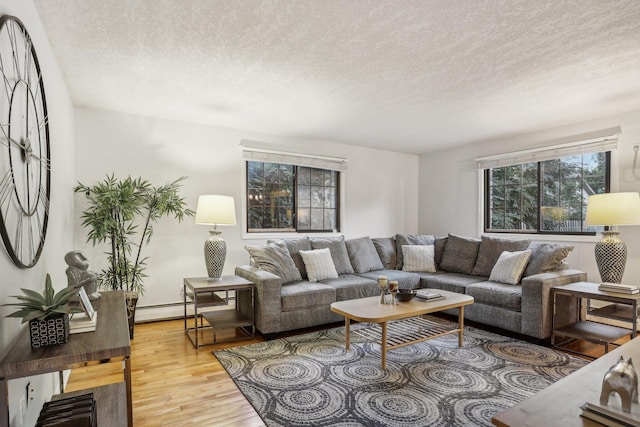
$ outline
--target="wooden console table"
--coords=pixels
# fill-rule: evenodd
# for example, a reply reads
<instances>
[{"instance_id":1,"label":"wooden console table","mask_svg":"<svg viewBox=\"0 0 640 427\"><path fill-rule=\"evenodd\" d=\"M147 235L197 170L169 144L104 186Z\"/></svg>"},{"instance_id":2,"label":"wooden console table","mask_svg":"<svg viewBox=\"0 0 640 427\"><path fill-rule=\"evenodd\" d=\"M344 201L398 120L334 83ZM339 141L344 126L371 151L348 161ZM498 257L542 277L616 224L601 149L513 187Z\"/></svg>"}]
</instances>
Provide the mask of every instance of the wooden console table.
<instances>
[{"instance_id":1,"label":"wooden console table","mask_svg":"<svg viewBox=\"0 0 640 427\"><path fill-rule=\"evenodd\" d=\"M131 376L131 350L124 293L120 291L101 292L101 298L93 303L97 312L96 331L90 332L71 334L67 343L38 349L31 348L27 330L21 331L10 350L0 363L0 427L9 427L8 390L8 380L39 374L58 372L69 369L103 363L124 362L123 376L124 382L88 389L83 392L93 392L97 402L98 426L133 426ZM122 416L126 405L126 418Z\"/></svg>"},{"instance_id":2,"label":"wooden console table","mask_svg":"<svg viewBox=\"0 0 640 427\"><path fill-rule=\"evenodd\" d=\"M537 427L541 426L554 427L603 426L594 421L581 417L581 406L587 401L598 403L600 395L603 377L610 367L615 364L621 355L627 360L631 357L635 361L640 360L640 336L608 353L511 408L493 417L492 422L495 426L506 427Z\"/></svg>"}]
</instances>

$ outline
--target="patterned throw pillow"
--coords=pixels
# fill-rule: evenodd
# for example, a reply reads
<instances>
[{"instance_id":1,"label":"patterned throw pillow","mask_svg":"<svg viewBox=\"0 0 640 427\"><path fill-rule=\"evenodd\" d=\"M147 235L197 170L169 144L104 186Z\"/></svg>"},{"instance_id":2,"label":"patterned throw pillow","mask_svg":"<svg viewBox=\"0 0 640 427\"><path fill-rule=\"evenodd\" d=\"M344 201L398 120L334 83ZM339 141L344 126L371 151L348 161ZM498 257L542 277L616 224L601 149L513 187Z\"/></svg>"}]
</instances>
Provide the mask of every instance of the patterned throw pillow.
<instances>
[{"instance_id":1,"label":"patterned throw pillow","mask_svg":"<svg viewBox=\"0 0 640 427\"><path fill-rule=\"evenodd\" d=\"M402 247L404 263L403 264L403 271L414 272L428 272L435 273L436 271L434 256L435 254L435 249L434 245L403 245Z\"/></svg>"},{"instance_id":2,"label":"patterned throw pillow","mask_svg":"<svg viewBox=\"0 0 640 427\"><path fill-rule=\"evenodd\" d=\"M252 264L259 268L274 274L282 279L283 284L302 280L301 275L284 244L272 243L265 246L256 246L248 245L244 247L249 253L252 259Z\"/></svg>"},{"instance_id":3,"label":"patterned throw pillow","mask_svg":"<svg viewBox=\"0 0 640 427\"><path fill-rule=\"evenodd\" d=\"M489 281L514 285L518 285L533 251L530 250L510 252L505 251L501 254L491 272L489 279Z\"/></svg>"},{"instance_id":4,"label":"patterned throw pillow","mask_svg":"<svg viewBox=\"0 0 640 427\"><path fill-rule=\"evenodd\" d=\"M377 251L370 237L364 237L360 238L348 240L345 243L350 261L353 268L356 273L365 273L370 271L381 270L384 268Z\"/></svg>"},{"instance_id":5,"label":"patterned throw pillow","mask_svg":"<svg viewBox=\"0 0 640 427\"><path fill-rule=\"evenodd\" d=\"M338 278L338 274L333 263L333 262L329 248L321 249L307 251L300 251L300 254L304 262L306 269L309 282L315 282L326 279L333 278Z\"/></svg>"}]
</instances>

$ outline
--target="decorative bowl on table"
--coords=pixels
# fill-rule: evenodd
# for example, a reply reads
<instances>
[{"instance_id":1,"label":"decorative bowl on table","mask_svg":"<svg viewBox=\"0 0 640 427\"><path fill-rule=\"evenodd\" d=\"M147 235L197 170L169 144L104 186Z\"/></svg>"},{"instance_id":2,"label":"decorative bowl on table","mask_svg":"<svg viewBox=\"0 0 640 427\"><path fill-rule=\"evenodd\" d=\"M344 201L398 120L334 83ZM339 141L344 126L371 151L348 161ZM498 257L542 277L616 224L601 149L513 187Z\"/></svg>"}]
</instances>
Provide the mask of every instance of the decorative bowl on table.
<instances>
[{"instance_id":1,"label":"decorative bowl on table","mask_svg":"<svg viewBox=\"0 0 640 427\"><path fill-rule=\"evenodd\" d=\"M395 296L396 296L396 300L400 302L406 302L412 300L416 295L416 291L412 289L398 289L398 290Z\"/></svg>"}]
</instances>

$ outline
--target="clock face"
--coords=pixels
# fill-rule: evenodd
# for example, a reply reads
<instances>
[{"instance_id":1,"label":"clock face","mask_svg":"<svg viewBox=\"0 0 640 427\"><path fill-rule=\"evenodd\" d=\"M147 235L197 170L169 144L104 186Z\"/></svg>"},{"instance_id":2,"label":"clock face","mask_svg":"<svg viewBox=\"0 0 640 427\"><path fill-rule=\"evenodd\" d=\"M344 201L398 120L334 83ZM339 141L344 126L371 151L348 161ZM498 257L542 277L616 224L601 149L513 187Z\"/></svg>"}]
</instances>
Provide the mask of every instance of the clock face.
<instances>
[{"instance_id":1,"label":"clock face","mask_svg":"<svg viewBox=\"0 0 640 427\"><path fill-rule=\"evenodd\" d=\"M9 256L18 267L29 268L37 263L43 248L48 220L50 193L50 174L51 168L48 120L43 80L36 54L30 37L21 21L14 17L6 15L0 18L0 111L0 232Z\"/></svg>"}]
</instances>

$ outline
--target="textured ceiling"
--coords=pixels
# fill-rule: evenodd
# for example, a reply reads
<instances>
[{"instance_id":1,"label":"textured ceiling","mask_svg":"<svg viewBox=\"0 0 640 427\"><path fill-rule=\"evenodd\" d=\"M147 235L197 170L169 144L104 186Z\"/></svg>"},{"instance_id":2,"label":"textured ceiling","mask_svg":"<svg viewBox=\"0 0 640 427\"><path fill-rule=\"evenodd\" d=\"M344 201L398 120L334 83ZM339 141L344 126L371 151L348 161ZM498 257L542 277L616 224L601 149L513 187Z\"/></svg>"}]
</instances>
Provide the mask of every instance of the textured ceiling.
<instances>
[{"instance_id":1,"label":"textured ceiling","mask_svg":"<svg viewBox=\"0 0 640 427\"><path fill-rule=\"evenodd\" d=\"M640 109L640 0L629 0L221 0L34 0L76 106L93 108L288 136L314 138L413 153L532 131Z\"/></svg>"}]
</instances>

